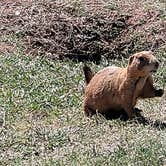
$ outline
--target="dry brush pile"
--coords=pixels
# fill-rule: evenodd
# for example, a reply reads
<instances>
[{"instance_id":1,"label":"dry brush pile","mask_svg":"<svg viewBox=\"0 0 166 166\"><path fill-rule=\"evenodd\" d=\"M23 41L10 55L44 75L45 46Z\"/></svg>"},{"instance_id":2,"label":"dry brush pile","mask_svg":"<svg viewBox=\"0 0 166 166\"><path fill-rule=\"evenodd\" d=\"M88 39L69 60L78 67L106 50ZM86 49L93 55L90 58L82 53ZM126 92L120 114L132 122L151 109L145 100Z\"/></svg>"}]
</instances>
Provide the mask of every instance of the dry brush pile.
<instances>
[{"instance_id":1,"label":"dry brush pile","mask_svg":"<svg viewBox=\"0 0 166 166\"><path fill-rule=\"evenodd\" d=\"M30 1L8 0L0 2L1 7L0 8L1 13L0 22L0 34L9 34L13 33L21 37L24 44L25 52L37 55L45 55L54 59L62 59L67 58L77 60L79 61L88 60L99 62L103 55L107 58L128 57L130 53L142 50L156 50L166 47L166 35L165 31L166 27L164 20L165 14L161 9L154 6L147 8L143 7L140 1L136 0L130 3L108 1L107 3L102 1L92 1L91 3L86 1L55 1L51 0L43 1Z\"/></svg>"}]
</instances>

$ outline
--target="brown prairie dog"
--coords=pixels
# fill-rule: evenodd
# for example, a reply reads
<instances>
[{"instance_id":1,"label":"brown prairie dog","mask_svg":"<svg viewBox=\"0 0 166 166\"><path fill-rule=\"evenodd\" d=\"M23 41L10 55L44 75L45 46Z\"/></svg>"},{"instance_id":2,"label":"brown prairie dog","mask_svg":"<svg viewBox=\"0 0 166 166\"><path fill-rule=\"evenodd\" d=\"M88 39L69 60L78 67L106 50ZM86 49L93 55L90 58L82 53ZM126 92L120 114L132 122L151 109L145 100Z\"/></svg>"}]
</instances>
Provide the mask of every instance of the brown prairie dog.
<instances>
[{"instance_id":1,"label":"brown prairie dog","mask_svg":"<svg viewBox=\"0 0 166 166\"><path fill-rule=\"evenodd\" d=\"M144 98L159 97L163 95L164 91L163 89L156 90L153 85L152 73L157 71L159 64L158 60L154 56L151 51L143 51L132 55L129 59L128 65L126 68L122 68L114 66L107 67L101 70L97 73L93 75L93 74L90 68L86 66L83 68L85 76L86 83L85 94L83 104L83 108L86 115L90 116L98 112L102 114L112 110L119 110L124 109L130 119L132 116L134 107L136 103L139 98Z\"/></svg>"}]
</instances>

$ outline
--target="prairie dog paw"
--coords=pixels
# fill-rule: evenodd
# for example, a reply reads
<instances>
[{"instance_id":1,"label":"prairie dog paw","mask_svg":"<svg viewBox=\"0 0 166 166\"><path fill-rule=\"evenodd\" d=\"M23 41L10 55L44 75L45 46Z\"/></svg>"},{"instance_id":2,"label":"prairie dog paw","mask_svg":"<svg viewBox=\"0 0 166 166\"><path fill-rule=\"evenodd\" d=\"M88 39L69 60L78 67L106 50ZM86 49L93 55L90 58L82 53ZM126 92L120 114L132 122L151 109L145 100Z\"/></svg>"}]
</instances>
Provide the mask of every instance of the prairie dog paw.
<instances>
[{"instance_id":1,"label":"prairie dog paw","mask_svg":"<svg viewBox=\"0 0 166 166\"><path fill-rule=\"evenodd\" d=\"M164 94L164 90L162 89L157 90L155 91L155 95L156 97L160 97Z\"/></svg>"}]
</instances>

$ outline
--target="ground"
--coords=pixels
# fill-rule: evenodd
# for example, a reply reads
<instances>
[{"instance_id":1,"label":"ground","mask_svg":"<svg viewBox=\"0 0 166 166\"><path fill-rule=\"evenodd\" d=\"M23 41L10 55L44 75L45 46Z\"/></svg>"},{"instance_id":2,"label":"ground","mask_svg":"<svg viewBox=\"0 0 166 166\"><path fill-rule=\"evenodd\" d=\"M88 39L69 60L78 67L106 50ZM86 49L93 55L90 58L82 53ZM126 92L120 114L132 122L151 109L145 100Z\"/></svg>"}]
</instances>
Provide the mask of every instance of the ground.
<instances>
[{"instance_id":1,"label":"ground","mask_svg":"<svg viewBox=\"0 0 166 166\"><path fill-rule=\"evenodd\" d=\"M87 165L91 166L110 165L114 166L117 165L153 165L155 166L166 165L166 106L166 94L159 98L140 100L136 107L142 110L133 120L123 121L119 119L107 120L102 115L97 115L90 118L85 117L82 108L84 78L82 70L83 62L67 60L61 61L49 58L46 54L42 55L36 54L35 56L25 51L25 41L15 32L13 33L1 35L0 40L0 97L0 165ZM165 88L166 58L165 45L162 44L160 48L156 48L155 53L156 57L160 60L160 67L158 71L154 76L155 84L156 87ZM125 57L110 59L102 56L99 66L92 62L87 62L95 72L108 65L127 66L127 60Z\"/></svg>"}]
</instances>

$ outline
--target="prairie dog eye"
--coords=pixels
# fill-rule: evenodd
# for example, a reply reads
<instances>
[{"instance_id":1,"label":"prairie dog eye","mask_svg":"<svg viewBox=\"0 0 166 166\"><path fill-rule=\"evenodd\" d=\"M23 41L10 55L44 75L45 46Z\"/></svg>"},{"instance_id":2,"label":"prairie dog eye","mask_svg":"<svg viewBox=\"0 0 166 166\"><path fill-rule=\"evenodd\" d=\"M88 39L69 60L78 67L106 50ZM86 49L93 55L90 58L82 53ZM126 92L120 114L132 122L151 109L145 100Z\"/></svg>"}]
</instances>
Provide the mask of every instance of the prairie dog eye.
<instances>
[{"instance_id":1,"label":"prairie dog eye","mask_svg":"<svg viewBox=\"0 0 166 166\"><path fill-rule=\"evenodd\" d=\"M138 59L142 62L146 61L144 57L139 57Z\"/></svg>"},{"instance_id":2,"label":"prairie dog eye","mask_svg":"<svg viewBox=\"0 0 166 166\"><path fill-rule=\"evenodd\" d=\"M138 58L140 62L140 63L147 64L149 63L148 59L147 59L144 57L140 57Z\"/></svg>"}]
</instances>

